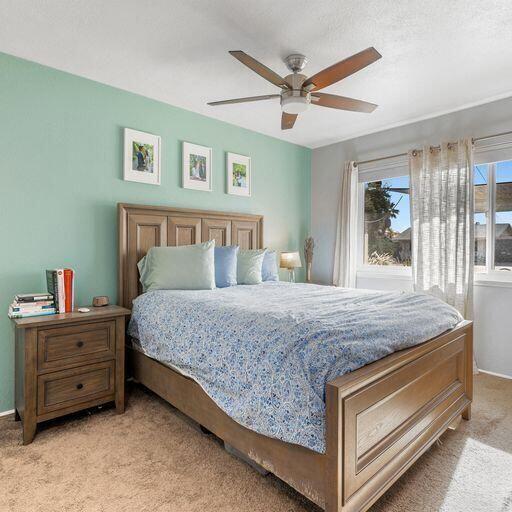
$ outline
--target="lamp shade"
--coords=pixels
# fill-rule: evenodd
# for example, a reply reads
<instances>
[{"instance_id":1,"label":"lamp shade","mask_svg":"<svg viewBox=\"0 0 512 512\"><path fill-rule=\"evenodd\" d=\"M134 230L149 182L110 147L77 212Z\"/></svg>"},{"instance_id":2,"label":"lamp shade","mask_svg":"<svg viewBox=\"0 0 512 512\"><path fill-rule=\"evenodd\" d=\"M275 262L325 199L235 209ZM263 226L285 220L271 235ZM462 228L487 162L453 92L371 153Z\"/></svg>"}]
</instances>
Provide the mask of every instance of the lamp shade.
<instances>
[{"instance_id":1,"label":"lamp shade","mask_svg":"<svg viewBox=\"0 0 512 512\"><path fill-rule=\"evenodd\" d=\"M302 267L300 256L299 252L283 252L280 256L280 268L292 269Z\"/></svg>"}]
</instances>

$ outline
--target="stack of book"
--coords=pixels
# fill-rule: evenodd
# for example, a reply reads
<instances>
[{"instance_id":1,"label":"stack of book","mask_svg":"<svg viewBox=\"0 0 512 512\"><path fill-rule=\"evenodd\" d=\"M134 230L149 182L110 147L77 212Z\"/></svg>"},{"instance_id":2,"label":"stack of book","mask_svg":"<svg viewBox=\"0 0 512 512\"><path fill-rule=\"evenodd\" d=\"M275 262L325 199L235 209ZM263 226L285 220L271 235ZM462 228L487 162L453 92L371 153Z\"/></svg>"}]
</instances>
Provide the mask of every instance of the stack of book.
<instances>
[{"instance_id":1,"label":"stack of book","mask_svg":"<svg viewBox=\"0 0 512 512\"><path fill-rule=\"evenodd\" d=\"M8 314L9 318L22 318L43 315L49 315L59 313L68 313L73 311L74 307L74 280L75 274L73 270L69 268L56 269L46 270L47 292L40 293L20 294L16 295L13 302L9 307Z\"/></svg>"},{"instance_id":2,"label":"stack of book","mask_svg":"<svg viewBox=\"0 0 512 512\"><path fill-rule=\"evenodd\" d=\"M13 302L9 307L8 316L11 318L23 318L44 315L50 315L56 313L55 303L52 294L48 293L31 293L27 294L20 294L16 295Z\"/></svg>"},{"instance_id":3,"label":"stack of book","mask_svg":"<svg viewBox=\"0 0 512 512\"><path fill-rule=\"evenodd\" d=\"M47 289L49 293L53 295L55 302L56 313L68 313L73 311L74 305L74 278L75 274L73 270L69 268L57 269L46 270Z\"/></svg>"}]
</instances>

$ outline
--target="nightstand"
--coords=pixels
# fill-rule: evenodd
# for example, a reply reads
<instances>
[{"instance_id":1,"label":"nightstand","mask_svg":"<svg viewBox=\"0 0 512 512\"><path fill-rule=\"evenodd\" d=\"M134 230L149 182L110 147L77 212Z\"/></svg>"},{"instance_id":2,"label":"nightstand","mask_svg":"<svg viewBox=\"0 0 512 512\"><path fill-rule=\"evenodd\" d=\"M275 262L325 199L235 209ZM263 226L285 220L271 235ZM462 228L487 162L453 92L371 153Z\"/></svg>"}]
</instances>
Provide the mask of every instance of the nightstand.
<instances>
[{"instance_id":1,"label":"nightstand","mask_svg":"<svg viewBox=\"0 0 512 512\"><path fill-rule=\"evenodd\" d=\"M35 436L37 423L114 400L118 413L124 413L125 323L130 310L117 306L97 307L86 313L77 312L12 320L15 333L15 417L23 423L23 445L31 443Z\"/></svg>"}]
</instances>

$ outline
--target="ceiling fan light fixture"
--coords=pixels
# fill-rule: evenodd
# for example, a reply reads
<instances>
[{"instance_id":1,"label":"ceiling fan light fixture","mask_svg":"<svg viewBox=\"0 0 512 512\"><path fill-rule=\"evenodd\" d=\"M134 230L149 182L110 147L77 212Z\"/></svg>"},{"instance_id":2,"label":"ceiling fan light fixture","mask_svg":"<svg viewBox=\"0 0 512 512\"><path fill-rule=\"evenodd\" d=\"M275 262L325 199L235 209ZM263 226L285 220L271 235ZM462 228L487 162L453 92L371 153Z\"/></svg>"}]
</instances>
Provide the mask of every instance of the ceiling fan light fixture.
<instances>
[{"instance_id":1,"label":"ceiling fan light fixture","mask_svg":"<svg viewBox=\"0 0 512 512\"><path fill-rule=\"evenodd\" d=\"M307 58L301 54L290 54L284 60L288 68L292 73L283 77L241 50L229 51L231 55L254 72L272 84L280 88L280 94L270 94L209 102L208 105L212 106L243 103L274 99L280 98L282 112L281 119L281 130L288 130L293 128L298 115L308 109L312 99L315 106L325 107L339 110L372 113L378 105L352 98L325 93L319 91L350 76L378 60L383 56L372 46L362 51L332 65L309 77L301 73L307 62Z\"/></svg>"},{"instance_id":2,"label":"ceiling fan light fixture","mask_svg":"<svg viewBox=\"0 0 512 512\"><path fill-rule=\"evenodd\" d=\"M298 90L290 90L288 91L284 91L281 95L281 103L282 111L289 114L299 114L307 110L309 106L311 99L310 93L304 91Z\"/></svg>"}]
</instances>

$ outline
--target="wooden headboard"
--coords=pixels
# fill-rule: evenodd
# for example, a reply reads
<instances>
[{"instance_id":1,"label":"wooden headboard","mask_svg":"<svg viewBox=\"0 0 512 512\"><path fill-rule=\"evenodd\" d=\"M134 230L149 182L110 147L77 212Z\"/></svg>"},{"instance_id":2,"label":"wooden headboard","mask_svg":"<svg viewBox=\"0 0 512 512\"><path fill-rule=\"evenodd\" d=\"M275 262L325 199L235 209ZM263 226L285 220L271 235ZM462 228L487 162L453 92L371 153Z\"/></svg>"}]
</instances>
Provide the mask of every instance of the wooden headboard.
<instances>
[{"instance_id":1,"label":"wooden headboard","mask_svg":"<svg viewBox=\"0 0 512 512\"><path fill-rule=\"evenodd\" d=\"M118 281L118 304L131 309L132 302L141 292L137 263L152 246L175 246L195 244L214 239L217 245L238 245L243 249L255 249L263 247L263 216L257 215L142 205L137 205L118 203L119 260Z\"/></svg>"}]
</instances>

